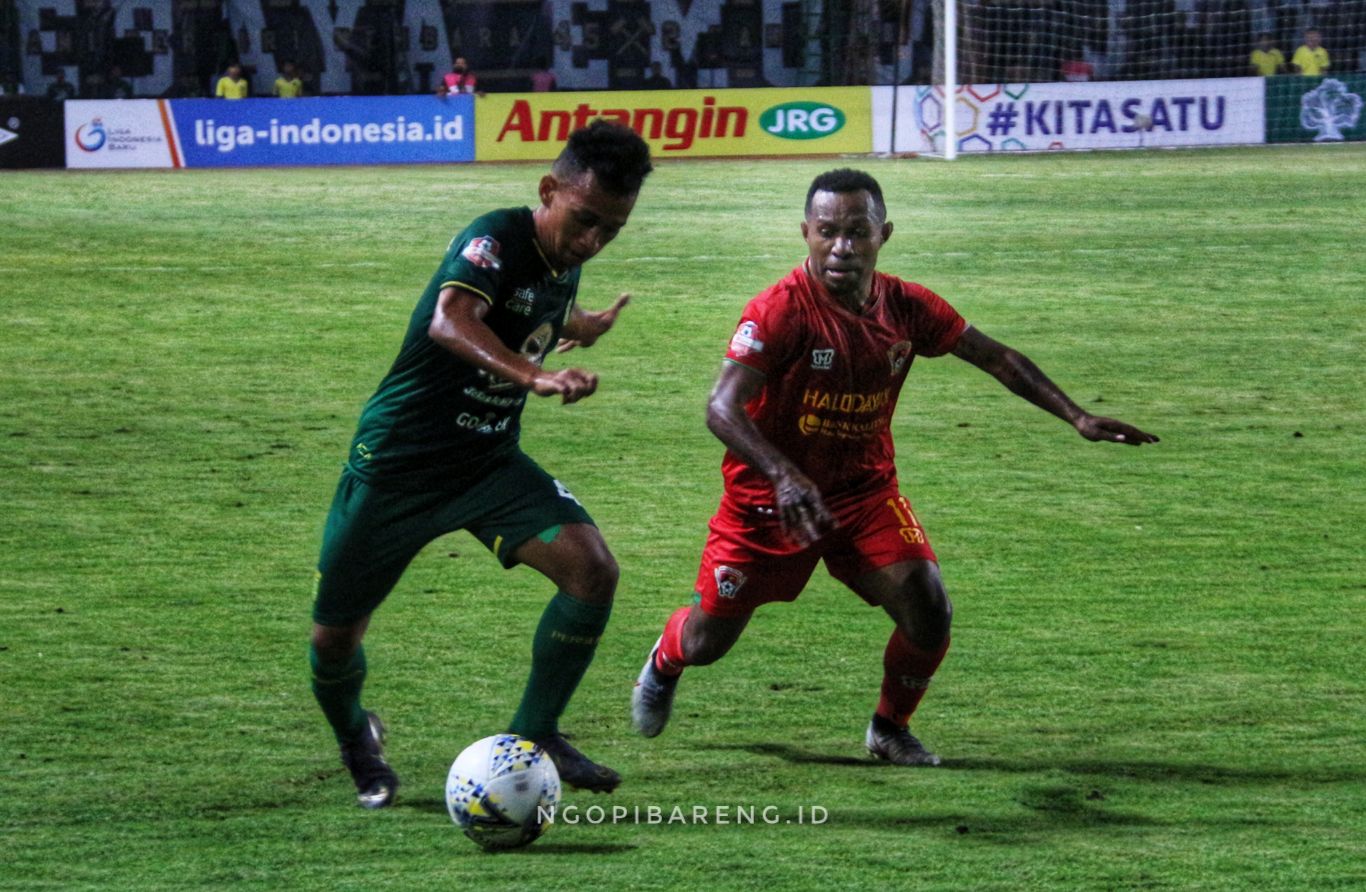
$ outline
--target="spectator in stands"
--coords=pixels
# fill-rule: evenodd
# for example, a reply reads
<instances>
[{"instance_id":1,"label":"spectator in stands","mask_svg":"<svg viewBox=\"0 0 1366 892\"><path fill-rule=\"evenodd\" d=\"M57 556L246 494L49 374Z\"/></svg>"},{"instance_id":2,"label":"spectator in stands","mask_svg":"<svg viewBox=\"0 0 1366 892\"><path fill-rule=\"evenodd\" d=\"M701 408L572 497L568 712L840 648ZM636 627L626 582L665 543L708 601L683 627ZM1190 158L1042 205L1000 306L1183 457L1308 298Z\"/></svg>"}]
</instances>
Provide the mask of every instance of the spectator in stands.
<instances>
[{"instance_id":1,"label":"spectator in stands","mask_svg":"<svg viewBox=\"0 0 1366 892\"><path fill-rule=\"evenodd\" d=\"M124 77L120 66L114 66L110 69L107 81L107 95L113 99L131 99L134 95L134 88L132 82Z\"/></svg>"},{"instance_id":2,"label":"spectator in stands","mask_svg":"<svg viewBox=\"0 0 1366 892\"><path fill-rule=\"evenodd\" d=\"M1261 33L1258 38L1258 42L1250 54L1249 62L1252 75L1266 77L1284 73L1286 69L1286 63L1283 53L1274 46L1272 35L1268 33Z\"/></svg>"},{"instance_id":3,"label":"spectator in stands","mask_svg":"<svg viewBox=\"0 0 1366 892\"><path fill-rule=\"evenodd\" d=\"M24 96L26 92L24 85L16 76L8 72L0 73L0 96Z\"/></svg>"},{"instance_id":4,"label":"spectator in stands","mask_svg":"<svg viewBox=\"0 0 1366 892\"><path fill-rule=\"evenodd\" d=\"M549 69L542 69L533 73L531 79L533 92L550 92L555 90L557 85L556 77L553 71Z\"/></svg>"},{"instance_id":5,"label":"spectator in stands","mask_svg":"<svg viewBox=\"0 0 1366 892\"><path fill-rule=\"evenodd\" d=\"M302 81L293 62L287 61L281 67L279 75L275 81L273 89L274 96L281 98L298 98L303 96L304 89Z\"/></svg>"},{"instance_id":6,"label":"spectator in stands","mask_svg":"<svg viewBox=\"0 0 1366 892\"><path fill-rule=\"evenodd\" d=\"M1291 61L1291 66L1297 74L1312 76L1320 75L1328 71L1330 64L1328 52L1321 44L1321 33L1318 29L1310 28L1305 33L1305 43L1296 50Z\"/></svg>"},{"instance_id":7,"label":"spectator in stands","mask_svg":"<svg viewBox=\"0 0 1366 892\"><path fill-rule=\"evenodd\" d=\"M1094 71L1094 66L1086 60L1078 58L1066 59L1061 63L1060 72L1062 79L1069 82L1086 82L1092 80Z\"/></svg>"},{"instance_id":8,"label":"spectator in stands","mask_svg":"<svg viewBox=\"0 0 1366 892\"><path fill-rule=\"evenodd\" d=\"M472 93L476 92L477 77L469 68L467 61L464 57L455 57L451 71L444 76L443 82L438 89L438 95L447 95L459 93Z\"/></svg>"},{"instance_id":9,"label":"spectator in stands","mask_svg":"<svg viewBox=\"0 0 1366 892\"><path fill-rule=\"evenodd\" d=\"M664 89L672 89L673 85L669 78L663 74L661 63L652 61L649 75L644 80L642 84L643 89L651 90Z\"/></svg>"},{"instance_id":10,"label":"spectator in stands","mask_svg":"<svg viewBox=\"0 0 1366 892\"><path fill-rule=\"evenodd\" d=\"M1085 57L1085 50L1081 41L1077 39L1065 39L1060 42L1059 54L1061 61L1058 68L1058 73L1063 81L1074 82L1087 82L1095 79L1095 68Z\"/></svg>"},{"instance_id":11,"label":"spectator in stands","mask_svg":"<svg viewBox=\"0 0 1366 892\"><path fill-rule=\"evenodd\" d=\"M243 74L243 70L240 64L236 63L229 65L224 76L219 79L216 89L216 97L234 100L247 98L250 94L250 85Z\"/></svg>"},{"instance_id":12,"label":"spectator in stands","mask_svg":"<svg viewBox=\"0 0 1366 892\"><path fill-rule=\"evenodd\" d=\"M75 98L77 94L75 86L66 80L65 71L59 68L56 73L54 81L48 87L46 91L46 98L57 101L64 101Z\"/></svg>"}]
</instances>

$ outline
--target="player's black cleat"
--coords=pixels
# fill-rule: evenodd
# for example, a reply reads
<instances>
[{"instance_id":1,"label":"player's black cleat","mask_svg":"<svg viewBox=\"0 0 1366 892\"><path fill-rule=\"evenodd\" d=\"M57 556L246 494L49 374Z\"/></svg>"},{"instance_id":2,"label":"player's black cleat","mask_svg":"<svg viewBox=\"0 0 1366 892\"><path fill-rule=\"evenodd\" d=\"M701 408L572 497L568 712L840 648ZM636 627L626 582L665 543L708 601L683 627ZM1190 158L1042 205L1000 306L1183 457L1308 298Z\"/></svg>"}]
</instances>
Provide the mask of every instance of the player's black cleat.
<instances>
[{"instance_id":1,"label":"player's black cleat","mask_svg":"<svg viewBox=\"0 0 1366 892\"><path fill-rule=\"evenodd\" d=\"M574 788L595 792L611 792L619 785L621 778L617 772L605 766L594 763L567 742L564 735L557 733L548 737L536 740L535 743L545 750L555 765L562 783Z\"/></svg>"},{"instance_id":2,"label":"player's black cleat","mask_svg":"<svg viewBox=\"0 0 1366 892\"><path fill-rule=\"evenodd\" d=\"M899 727L879 715L875 715L867 730L865 743L869 753L876 758L898 765L909 766L938 766L941 761L939 757L926 749L922 743L905 728Z\"/></svg>"},{"instance_id":3,"label":"player's black cleat","mask_svg":"<svg viewBox=\"0 0 1366 892\"><path fill-rule=\"evenodd\" d=\"M667 676L658 671L655 660L660 644L657 640L639 674L632 695L631 708L633 725L640 734L648 738L658 736L664 729L670 717L675 693L680 676Z\"/></svg>"},{"instance_id":4,"label":"player's black cleat","mask_svg":"<svg viewBox=\"0 0 1366 892\"><path fill-rule=\"evenodd\" d=\"M358 803L362 808L373 809L385 807L393 802L399 783L398 777L384 758L383 747L385 728L378 716L372 712L367 712L367 721L360 737L355 741L341 746L341 760L350 773L356 786Z\"/></svg>"}]
</instances>

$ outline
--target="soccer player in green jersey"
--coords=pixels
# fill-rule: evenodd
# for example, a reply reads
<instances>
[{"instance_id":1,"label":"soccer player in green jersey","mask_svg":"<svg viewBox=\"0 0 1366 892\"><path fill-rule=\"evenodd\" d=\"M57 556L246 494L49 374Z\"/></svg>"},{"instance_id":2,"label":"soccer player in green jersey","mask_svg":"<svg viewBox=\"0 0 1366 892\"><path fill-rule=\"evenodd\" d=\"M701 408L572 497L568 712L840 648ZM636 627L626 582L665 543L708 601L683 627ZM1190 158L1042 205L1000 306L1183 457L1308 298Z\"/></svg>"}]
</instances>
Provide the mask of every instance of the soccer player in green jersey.
<instances>
[{"instance_id":1,"label":"soccer player in green jersey","mask_svg":"<svg viewBox=\"0 0 1366 892\"><path fill-rule=\"evenodd\" d=\"M619 569L588 513L568 490L519 449L519 422L528 393L572 403L594 393L598 377L580 368L546 371L541 364L551 347L590 346L611 328L628 298L623 294L606 310L591 313L575 305L581 266L611 242L627 222L644 179L652 171L648 146L630 129L602 120L575 132L539 186L539 207L496 210L477 218L455 238L413 313L399 356L364 409L324 528L310 650L314 694L338 740L362 806L375 809L392 803L399 779L383 757L383 724L359 701L367 670L362 641L372 613L394 587L406 566L427 541L461 528L477 537L506 568L526 563L558 586L534 635L530 676L509 730L545 747L567 785L595 791L612 791L620 781L619 774L584 757L559 734L558 720L589 664L609 615Z\"/></svg>"}]
</instances>

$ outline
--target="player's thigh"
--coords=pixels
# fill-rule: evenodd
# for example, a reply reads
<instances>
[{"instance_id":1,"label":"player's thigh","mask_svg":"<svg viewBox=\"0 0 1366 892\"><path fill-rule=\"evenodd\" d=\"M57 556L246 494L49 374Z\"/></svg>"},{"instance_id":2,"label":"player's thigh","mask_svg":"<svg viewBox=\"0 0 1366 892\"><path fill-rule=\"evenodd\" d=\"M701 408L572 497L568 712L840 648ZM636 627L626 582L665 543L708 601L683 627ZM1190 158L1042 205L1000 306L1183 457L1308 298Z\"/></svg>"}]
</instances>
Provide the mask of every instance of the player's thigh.
<instances>
[{"instance_id":1,"label":"player's thigh","mask_svg":"<svg viewBox=\"0 0 1366 892\"><path fill-rule=\"evenodd\" d=\"M819 559L815 548L797 549L783 537L780 524L770 516L760 515L724 498L709 526L708 537L702 553L695 587L701 611L712 617L747 617L761 605L778 601L795 601L805 587Z\"/></svg>"},{"instance_id":2,"label":"player's thigh","mask_svg":"<svg viewBox=\"0 0 1366 892\"><path fill-rule=\"evenodd\" d=\"M952 606L944 587L937 562L923 560L914 560L870 571L852 582L850 586L868 602L880 605L900 628L918 644L928 647L937 647L948 633L952 615Z\"/></svg>"},{"instance_id":3,"label":"player's thigh","mask_svg":"<svg viewBox=\"0 0 1366 892\"><path fill-rule=\"evenodd\" d=\"M900 574L893 571L877 573L885 568L918 562L938 563L924 528L909 501L897 490L894 480L889 486L857 499L829 502L837 522L836 530L822 541L822 552L828 571L871 604L880 605L884 599L881 585L876 582Z\"/></svg>"},{"instance_id":4,"label":"player's thigh","mask_svg":"<svg viewBox=\"0 0 1366 892\"><path fill-rule=\"evenodd\" d=\"M327 518L315 580L313 619L317 625L336 628L354 627L385 599L417 552L434 537L431 521L444 499L440 493L413 493L381 489L368 484L349 472L343 473Z\"/></svg>"},{"instance_id":5,"label":"player's thigh","mask_svg":"<svg viewBox=\"0 0 1366 892\"><path fill-rule=\"evenodd\" d=\"M537 569L544 573L547 559L551 565L570 560L572 555L594 566L612 562L612 556L587 511L572 492L522 452L516 452L488 472L464 497L468 504L447 524L455 530L458 524L471 532L508 569L529 562L527 557L538 561Z\"/></svg>"},{"instance_id":6,"label":"player's thigh","mask_svg":"<svg viewBox=\"0 0 1366 892\"><path fill-rule=\"evenodd\" d=\"M915 629L916 638L935 639L946 635L951 615L951 605L945 592L936 557L924 529L909 502L893 487L856 504L842 507L838 514L840 526L825 549L825 559L830 572L869 604L882 607L903 630Z\"/></svg>"},{"instance_id":7,"label":"player's thigh","mask_svg":"<svg viewBox=\"0 0 1366 892\"><path fill-rule=\"evenodd\" d=\"M552 581L561 590L580 600L592 603L610 603L616 587L619 573L617 565L598 529L590 523L555 524L513 549L511 559L533 568Z\"/></svg>"},{"instance_id":8,"label":"player's thigh","mask_svg":"<svg viewBox=\"0 0 1366 892\"><path fill-rule=\"evenodd\" d=\"M938 564L933 560L912 559L866 571L850 580L848 585L872 605L885 606L898 602L919 600L936 601L943 597L944 588Z\"/></svg>"}]
</instances>

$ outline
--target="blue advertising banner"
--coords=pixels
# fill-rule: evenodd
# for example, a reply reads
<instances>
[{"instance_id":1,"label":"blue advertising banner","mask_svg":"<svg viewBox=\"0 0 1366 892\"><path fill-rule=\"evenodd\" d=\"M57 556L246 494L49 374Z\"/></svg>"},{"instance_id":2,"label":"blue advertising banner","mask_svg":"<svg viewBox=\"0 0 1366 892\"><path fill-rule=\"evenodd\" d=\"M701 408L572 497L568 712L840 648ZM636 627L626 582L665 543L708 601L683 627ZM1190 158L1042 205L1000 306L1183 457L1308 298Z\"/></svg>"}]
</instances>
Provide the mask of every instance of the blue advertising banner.
<instances>
[{"instance_id":1,"label":"blue advertising banner","mask_svg":"<svg viewBox=\"0 0 1366 892\"><path fill-rule=\"evenodd\" d=\"M469 162L474 160L473 95L455 95L446 97L424 96L335 97L290 99L198 100L173 100L169 104L177 144L185 167L195 167Z\"/></svg>"}]
</instances>

